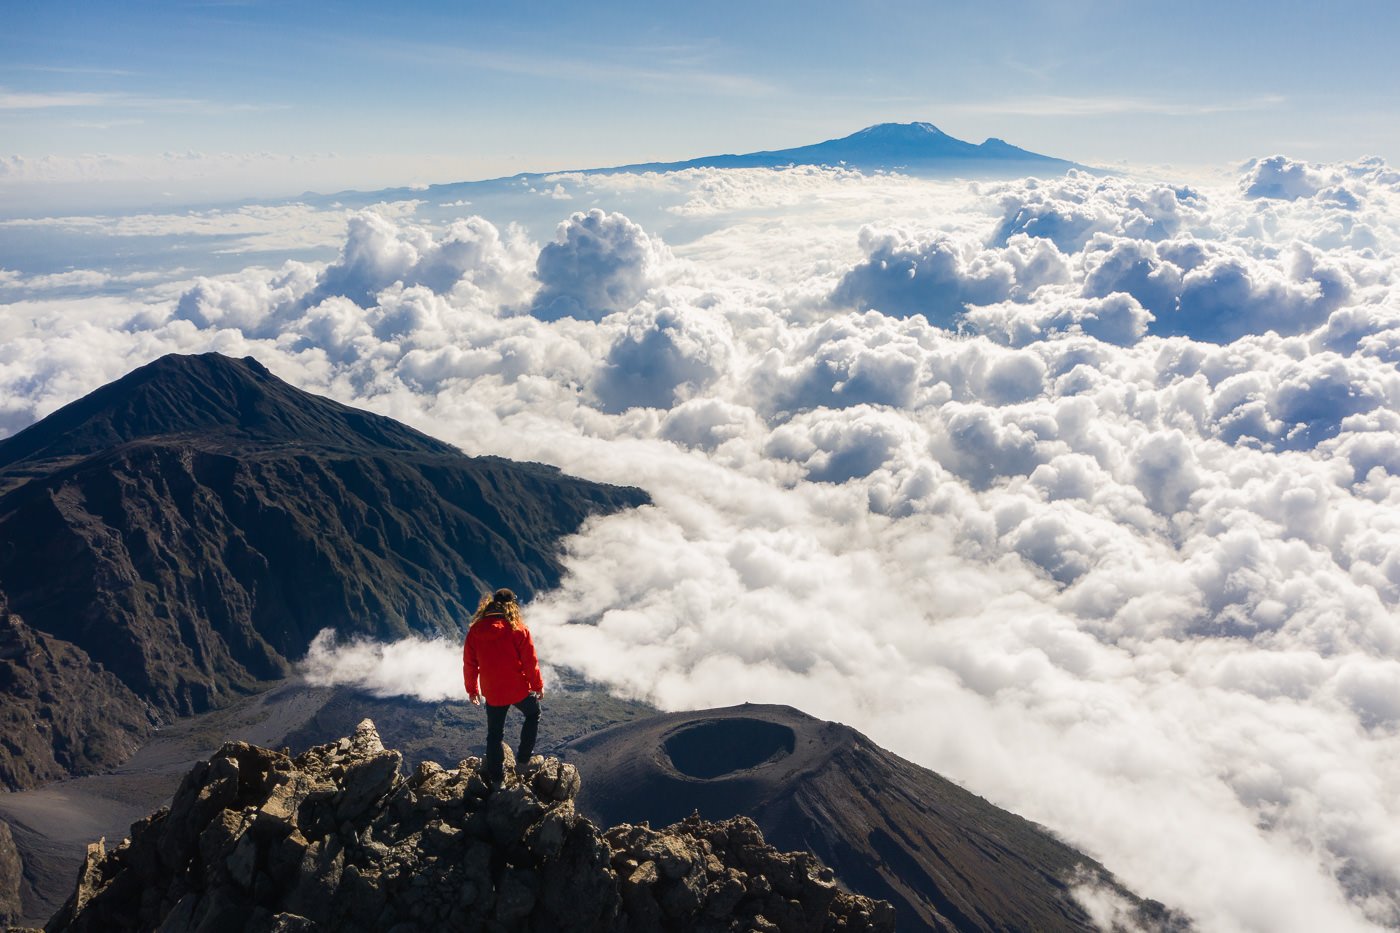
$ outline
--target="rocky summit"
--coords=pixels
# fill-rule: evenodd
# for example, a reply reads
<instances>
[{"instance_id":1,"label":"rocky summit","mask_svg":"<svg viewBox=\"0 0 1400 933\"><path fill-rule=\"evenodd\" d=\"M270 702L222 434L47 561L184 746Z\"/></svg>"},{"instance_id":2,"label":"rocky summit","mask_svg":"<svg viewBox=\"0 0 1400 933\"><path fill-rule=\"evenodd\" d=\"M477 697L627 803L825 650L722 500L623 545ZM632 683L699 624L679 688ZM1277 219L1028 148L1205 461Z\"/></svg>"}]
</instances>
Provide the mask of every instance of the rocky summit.
<instances>
[{"instance_id":1,"label":"rocky summit","mask_svg":"<svg viewBox=\"0 0 1400 933\"><path fill-rule=\"evenodd\" d=\"M831 872L809 853L781 853L766 844L756 824L743 816L715 823L693 816L663 829L625 823L603 831L574 810L581 777L572 764L536 756L493 790L482 780L480 759L468 758L451 770L426 761L408 779L400 775L401 753L384 748L373 722L365 719L350 736L297 755L232 742L188 773L169 806L132 826L130 838L110 850L100 840L89 847L75 890L46 931L303 931L620 931L893 931L895 914L888 903L841 891Z\"/></svg>"}]
</instances>

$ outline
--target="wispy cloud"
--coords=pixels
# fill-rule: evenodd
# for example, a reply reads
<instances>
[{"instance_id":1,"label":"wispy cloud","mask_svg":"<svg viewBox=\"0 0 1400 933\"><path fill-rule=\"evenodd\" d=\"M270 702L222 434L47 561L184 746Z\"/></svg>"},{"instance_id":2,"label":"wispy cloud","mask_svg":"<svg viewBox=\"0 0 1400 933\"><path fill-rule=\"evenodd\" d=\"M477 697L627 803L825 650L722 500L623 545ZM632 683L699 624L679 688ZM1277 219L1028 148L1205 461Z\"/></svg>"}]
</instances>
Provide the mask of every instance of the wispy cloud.
<instances>
[{"instance_id":1,"label":"wispy cloud","mask_svg":"<svg viewBox=\"0 0 1400 933\"><path fill-rule=\"evenodd\" d=\"M60 91L15 91L0 87L0 110L29 111L70 108L132 109L156 111L217 113L266 111L287 108L286 104L211 101L206 99L146 96L115 92Z\"/></svg>"},{"instance_id":2,"label":"wispy cloud","mask_svg":"<svg viewBox=\"0 0 1400 933\"><path fill-rule=\"evenodd\" d=\"M0 89L0 110L30 110L71 107L91 107L110 106L116 95L102 93L80 92L14 92Z\"/></svg>"},{"instance_id":3,"label":"wispy cloud","mask_svg":"<svg viewBox=\"0 0 1400 933\"><path fill-rule=\"evenodd\" d=\"M18 63L3 66L5 70L59 74L73 74L119 76L130 76L137 73L126 69L89 67L45 65L39 65Z\"/></svg>"},{"instance_id":4,"label":"wispy cloud","mask_svg":"<svg viewBox=\"0 0 1400 933\"><path fill-rule=\"evenodd\" d=\"M124 118L120 119L98 120L73 120L69 125L75 128L83 129L104 130L127 126L143 125L147 121L137 118Z\"/></svg>"},{"instance_id":5,"label":"wispy cloud","mask_svg":"<svg viewBox=\"0 0 1400 933\"><path fill-rule=\"evenodd\" d=\"M551 54L535 54L428 43L400 42L375 47L382 55L442 66L474 68L510 74L672 91L689 89L734 96L764 96L776 93L779 89L771 83L755 76L704 66L706 57L697 47L687 46L685 55L663 55L664 61L654 64L638 61L622 61L559 56ZM628 53L642 55L650 50L638 49Z\"/></svg>"},{"instance_id":6,"label":"wispy cloud","mask_svg":"<svg viewBox=\"0 0 1400 933\"><path fill-rule=\"evenodd\" d=\"M1131 114L1151 114L1173 116L1192 116L1271 109L1280 106L1287 99L1276 94L1231 101L1174 101L1140 97L1107 95L1100 96L1033 95L997 100L947 105L944 109L951 112L1029 116L1107 116Z\"/></svg>"}]
</instances>

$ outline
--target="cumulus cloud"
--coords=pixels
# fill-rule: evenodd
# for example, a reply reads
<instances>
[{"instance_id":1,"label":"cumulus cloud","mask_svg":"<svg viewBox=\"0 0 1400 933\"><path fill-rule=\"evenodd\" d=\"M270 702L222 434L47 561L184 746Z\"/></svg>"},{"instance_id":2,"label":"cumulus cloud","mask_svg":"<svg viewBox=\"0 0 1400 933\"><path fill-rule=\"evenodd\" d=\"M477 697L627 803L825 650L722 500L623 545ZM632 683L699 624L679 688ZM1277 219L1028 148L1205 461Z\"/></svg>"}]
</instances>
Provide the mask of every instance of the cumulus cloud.
<instances>
[{"instance_id":1,"label":"cumulus cloud","mask_svg":"<svg viewBox=\"0 0 1400 933\"><path fill-rule=\"evenodd\" d=\"M478 217L453 222L436 238L422 228L401 228L379 212L365 211L351 216L345 243L337 260L323 270L314 289L305 299L309 305L332 296L342 296L363 307L370 307L375 296L390 284L423 285L436 294L445 294L463 282L482 290L500 283L510 262L507 248L495 226Z\"/></svg>"},{"instance_id":2,"label":"cumulus cloud","mask_svg":"<svg viewBox=\"0 0 1400 933\"><path fill-rule=\"evenodd\" d=\"M624 216L593 209L586 213L576 213L558 227L554 240L540 250L535 273L541 285L531 307L532 314L544 320L553 320L563 317L596 320L610 313L630 309L659 279L661 266L666 262L668 251L664 244L648 236L642 228Z\"/></svg>"},{"instance_id":3,"label":"cumulus cloud","mask_svg":"<svg viewBox=\"0 0 1400 933\"><path fill-rule=\"evenodd\" d=\"M971 330L998 342L1017 347L1023 347L1055 334L1084 334L1110 344L1129 347L1145 336L1155 316L1144 308L1132 294L1113 291L1104 296L1082 300L1071 296L1027 304L1003 303L968 310L961 322Z\"/></svg>"},{"instance_id":4,"label":"cumulus cloud","mask_svg":"<svg viewBox=\"0 0 1400 933\"><path fill-rule=\"evenodd\" d=\"M1065 258L1052 242L1018 235L1001 248L987 248L938 233L927 240L901 232L881 231L868 227L861 230L860 243L868 258L849 271L842 279L832 297L835 303L875 309L902 316L921 314L936 325L956 328L967 305L985 305L1014 298L1025 300L1042 285L1068 281L1069 274Z\"/></svg>"},{"instance_id":5,"label":"cumulus cloud","mask_svg":"<svg viewBox=\"0 0 1400 933\"><path fill-rule=\"evenodd\" d=\"M646 487L655 505L592 522L568 543L564 585L525 608L543 657L669 709L772 700L855 725L878 741L1067 836L1139 891L1192 914L1204 930L1361 930L1400 924L1400 526L1400 178L1381 161L1309 168L1317 188L1292 198L1248 194L1276 165L1214 188L1082 175L981 186L831 171L702 173L552 179L585 203L657 200L644 224L615 210L572 214L544 245L475 217L436 227L409 214L344 215L337 258L159 283L132 282L125 294L21 297L0 318L0 430L12 431L138 364L169 350L252 353L295 383L396 417L476 452L549 462L591 478ZM457 644L335 645L321 638L307 663L314 677L435 700L458 695ZM1081 878L1076 895L1104 923L1125 922L1124 907Z\"/></svg>"},{"instance_id":6,"label":"cumulus cloud","mask_svg":"<svg viewBox=\"0 0 1400 933\"><path fill-rule=\"evenodd\" d=\"M1150 185L1114 177L1098 177L1074 170L1059 180L1032 179L992 189L1000 196L1001 218L992 241L1003 244L1019 233L1048 240L1067 253L1079 250L1096 234L1154 241L1175 235L1200 219L1202 198L1196 190L1187 186Z\"/></svg>"},{"instance_id":7,"label":"cumulus cloud","mask_svg":"<svg viewBox=\"0 0 1400 933\"><path fill-rule=\"evenodd\" d=\"M618 412L637 406L670 409L680 395L696 395L726 370L731 349L727 323L722 318L691 309L664 307L642 309L629 317L627 328L610 347L602 372L595 381L595 392L604 411Z\"/></svg>"},{"instance_id":8,"label":"cumulus cloud","mask_svg":"<svg viewBox=\"0 0 1400 933\"><path fill-rule=\"evenodd\" d=\"M1340 180L1336 174L1328 173L1310 164L1289 159L1284 156L1279 155L1253 161L1246 166L1247 173L1242 181L1245 196L1251 198L1268 198L1290 200L1314 196L1327 186L1337 184ZM1355 200L1348 193L1348 200L1344 206L1356 207Z\"/></svg>"}]
</instances>

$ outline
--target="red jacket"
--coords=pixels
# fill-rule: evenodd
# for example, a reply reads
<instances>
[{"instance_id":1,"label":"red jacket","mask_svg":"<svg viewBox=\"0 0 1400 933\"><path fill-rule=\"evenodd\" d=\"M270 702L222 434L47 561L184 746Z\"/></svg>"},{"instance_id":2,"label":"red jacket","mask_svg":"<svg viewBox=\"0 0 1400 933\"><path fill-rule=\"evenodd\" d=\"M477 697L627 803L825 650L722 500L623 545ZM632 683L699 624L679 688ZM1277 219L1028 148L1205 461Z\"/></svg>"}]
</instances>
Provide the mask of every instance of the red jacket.
<instances>
[{"instance_id":1,"label":"red jacket","mask_svg":"<svg viewBox=\"0 0 1400 933\"><path fill-rule=\"evenodd\" d=\"M522 701L531 691L542 691L543 686L534 645L528 630L513 630L502 615L486 615L470 627L464 643L463 662L464 683L469 697L483 695L487 704L495 706L509 705Z\"/></svg>"}]
</instances>

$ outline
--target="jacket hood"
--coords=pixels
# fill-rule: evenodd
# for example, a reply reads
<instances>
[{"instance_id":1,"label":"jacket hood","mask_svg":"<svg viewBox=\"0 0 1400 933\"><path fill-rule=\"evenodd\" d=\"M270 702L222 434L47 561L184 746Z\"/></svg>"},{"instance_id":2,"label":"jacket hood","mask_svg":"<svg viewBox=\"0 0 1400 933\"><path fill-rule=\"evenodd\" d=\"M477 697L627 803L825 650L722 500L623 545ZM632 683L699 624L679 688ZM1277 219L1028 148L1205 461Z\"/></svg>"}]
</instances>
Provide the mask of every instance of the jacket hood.
<instances>
[{"instance_id":1,"label":"jacket hood","mask_svg":"<svg viewBox=\"0 0 1400 933\"><path fill-rule=\"evenodd\" d=\"M478 637L497 638L508 636L512 630L506 618L500 615L488 615L483 617L470 627L470 631L478 633Z\"/></svg>"}]
</instances>

